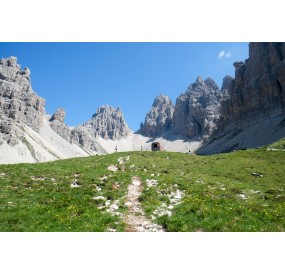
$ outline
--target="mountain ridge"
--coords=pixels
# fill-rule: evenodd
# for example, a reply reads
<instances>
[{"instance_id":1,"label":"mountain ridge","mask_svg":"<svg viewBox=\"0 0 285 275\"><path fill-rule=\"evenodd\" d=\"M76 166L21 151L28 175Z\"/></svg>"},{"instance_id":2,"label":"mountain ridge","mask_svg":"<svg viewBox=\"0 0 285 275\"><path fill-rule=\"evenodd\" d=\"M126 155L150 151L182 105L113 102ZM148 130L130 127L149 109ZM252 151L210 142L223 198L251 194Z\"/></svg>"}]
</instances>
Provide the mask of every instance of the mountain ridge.
<instances>
[{"instance_id":1,"label":"mountain ridge","mask_svg":"<svg viewBox=\"0 0 285 275\"><path fill-rule=\"evenodd\" d=\"M189 85L186 91L178 96L174 105L168 96L160 95L155 99L149 112L137 132L133 133L129 128L120 109L106 105L99 107L89 120L75 127L69 127L65 122L65 110L59 107L53 115L47 115L45 108L45 100L39 96L33 91L31 83L30 72L28 68L21 69L16 57L4 58L0 59L0 150L1 154L0 161L5 163L5 157L10 163L14 156L16 162L38 162L64 158L86 156L96 154L102 154L114 152L116 147L121 151L144 150L150 150L150 144L154 141L161 142L164 150L207 154L211 154L261 146L271 143L285 136L285 43L279 42L249 43L249 58L244 61L234 62L235 77L225 76L221 88L209 77L204 80L199 75L195 82Z\"/></svg>"}]
</instances>

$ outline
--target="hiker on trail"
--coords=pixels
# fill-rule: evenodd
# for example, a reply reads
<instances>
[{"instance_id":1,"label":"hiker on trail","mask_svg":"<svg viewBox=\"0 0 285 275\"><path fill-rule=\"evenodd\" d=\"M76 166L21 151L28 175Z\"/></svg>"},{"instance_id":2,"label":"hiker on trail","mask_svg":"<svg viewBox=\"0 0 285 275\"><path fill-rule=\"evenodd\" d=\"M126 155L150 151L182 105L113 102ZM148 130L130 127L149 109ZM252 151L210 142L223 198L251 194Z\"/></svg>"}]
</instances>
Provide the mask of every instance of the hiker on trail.
<instances>
[{"instance_id":1,"label":"hiker on trail","mask_svg":"<svg viewBox=\"0 0 285 275\"><path fill-rule=\"evenodd\" d=\"M117 148L118 149L116 145L115 150L115 152L117 152Z\"/></svg>"},{"instance_id":2,"label":"hiker on trail","mask_svg":"<svg viewBox=\"0 0 285 275\"><path fill-rule=\"evenodd\" d=\"M141 146L141 151L143 151L143 146Z\"/></svg>"}]
</instances>

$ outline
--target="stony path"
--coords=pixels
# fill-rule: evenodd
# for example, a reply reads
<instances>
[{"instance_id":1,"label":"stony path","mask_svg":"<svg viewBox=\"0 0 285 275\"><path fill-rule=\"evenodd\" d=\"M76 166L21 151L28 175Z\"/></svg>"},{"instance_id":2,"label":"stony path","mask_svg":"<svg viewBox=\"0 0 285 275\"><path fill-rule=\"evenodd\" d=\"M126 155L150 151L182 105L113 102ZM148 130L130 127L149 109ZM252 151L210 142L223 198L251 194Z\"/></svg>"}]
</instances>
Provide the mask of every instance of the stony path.
<instances>
[{"instance_id":1,"label":"stony path","mask_svg":"<svg viewBox=\"0 0 285 275\"><path fill-rule=\"evenodd\" d=\"M162 226L153 223L145 217L145 215L140 202L139 201L139 197L141 194L142 188L142 184L139 178L135 177L133 179L132 177L132 182L129 186L128 189L128 193L125 204L128 208L128 212L126 213L124 217L124 221L127 225L127 231L130 232L164 232Z\"/></svg>"}]
</instances>

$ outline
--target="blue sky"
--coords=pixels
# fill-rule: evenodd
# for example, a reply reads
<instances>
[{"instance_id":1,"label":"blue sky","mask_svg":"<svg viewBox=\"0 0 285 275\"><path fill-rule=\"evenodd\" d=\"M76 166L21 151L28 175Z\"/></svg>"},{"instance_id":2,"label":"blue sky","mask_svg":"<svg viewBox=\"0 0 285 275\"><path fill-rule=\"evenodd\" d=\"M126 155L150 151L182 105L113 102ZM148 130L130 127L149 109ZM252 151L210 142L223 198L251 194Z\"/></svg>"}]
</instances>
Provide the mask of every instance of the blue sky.
<instances>
[{"instance_id":1,"label":"blue sky","mask_svg":"<svg viewBox=\"0 0 285 275\"><path fill-rule=\"evenodd\" d=\"M31 70L31 76L33 89L37 94L46 99L46 112L52 115L57 108L62 107L67 111L66 123L71 126L75 126L88 120L96 111L98 107L106 104L116 107L120 107L129 126L134 131L138 129L141 121L144 121L145 115L149 111L155 97L161 93L170 96L174 104L177 97L186 90L189 84L194 82L199 74L204 80L207 76L213 78L220 88L224 75L234 75L233 62L238 61L244 61L248 56L248 43L197 43L193 42L185 43L167 42L155 43L50 43L0 43L0 57L16 56L23 69L28 66Z\"/></svg>"}]
</instances>

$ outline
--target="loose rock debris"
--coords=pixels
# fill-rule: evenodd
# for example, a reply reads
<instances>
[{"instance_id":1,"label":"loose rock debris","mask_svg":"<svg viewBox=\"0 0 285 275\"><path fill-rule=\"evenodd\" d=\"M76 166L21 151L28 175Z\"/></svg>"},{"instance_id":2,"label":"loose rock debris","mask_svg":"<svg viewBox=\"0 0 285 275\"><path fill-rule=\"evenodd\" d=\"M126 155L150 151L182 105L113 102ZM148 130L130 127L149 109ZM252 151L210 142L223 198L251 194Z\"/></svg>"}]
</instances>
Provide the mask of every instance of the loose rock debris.
<instances>
[{"instance_id":1,"label":"loose rock debris","mask_svg":"<svg viewBox=\"0 0 285 275\"><path fill-rule=\"evenodd\" d=\"M129 185L127 198L125 204L128 208L128 212L124 216L124 222L127 224L128 228L127 230L130 232L164 232L162 226L153 223L146 218L140 202L139 201L139 196L141 195L142 185L141 181L138 177L133 177L132 179L132 183Z\"/></svg>"},{"instance_id":2,"label":"loose rock debris","mask_svg":"<svg viewBox=\"0 0 285 275\"><path fill-rule=\"evenodd\" d=\"M172 212L171 210L176 206L180 204L181 204L182 199L185 197L185 192L178 189L174 191L169 192L171 193L167 195L169 199L170 203L170 205L165 204L167 203L163 203L158 207L157 207L153 213L152 217L150 217L154 220L155 218L167 215L166 216L170 217L172 216ZM174 185L174 187L179 187L176 185ZM160 194L161 196L161 193Z\"/></svg>"},{"instance_id":3,"label":"loose rock debris","mask_svg":"<svg viewBox=\"0 0 285 275\"><path fill-rule=\"evenodd\" d=\"M151 180L147 179L146 182L147 186L150 187L156 186L158 183L158 181L156 180Z\"/></svg>"},{"instance_id":4,"label":"loose rock debris","mask_svg":"<svg viewBox=\"0 0 285 275\"><path fill-rule=\"evenodd\" d=\"M69 186L72 188L77 188L81 187L81 185L75 181L76 182L74 182Z\"/></svg>"},{"instance_id":5,"label":"loose rock debris","mask_svg":"<svg viewBox=\"0 0 285 275\"><path fill-rule=\"evenodd\" d=\"M110 171L114 172L118 171L118 167L115 165L109 165L107 169Z\"/></svg>"},{"instance_id":6,"label":"loose rock debris","mask_svg":"<svg viewBox=\"0 0 285 275\"><path fill-rule=\"evenodd\" d=\"M247 195L241 194L239 194L239 197L245 200L249 199L245 196Z\"/></svg>"},{"instance_id":7,"label":"loose rock debris","mask_svg":"<svg viewBox=\"0 0 285 275\"><path fill-rule=\"evenodd\" d=\"M48 178L43 177L39 177L31 176L30 178L35 181L44 181Z\"/></svg>"},{"instance_id":8,"label":"loose rock debris","mask_svg":"<svg viewBox=\"0 0 285 275\"><path fill-rule=\"evenodd\" d=\"M252 176L259 177L263 178L264 176L265 175L258 173L254 172L253 171Z\"/></svg>"}]
</instances>

